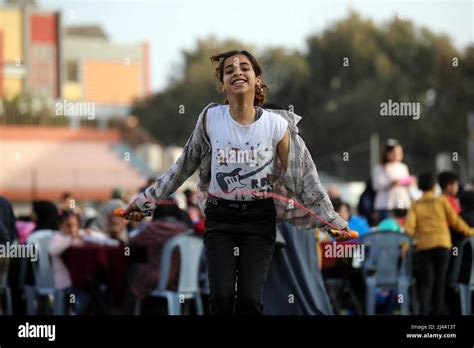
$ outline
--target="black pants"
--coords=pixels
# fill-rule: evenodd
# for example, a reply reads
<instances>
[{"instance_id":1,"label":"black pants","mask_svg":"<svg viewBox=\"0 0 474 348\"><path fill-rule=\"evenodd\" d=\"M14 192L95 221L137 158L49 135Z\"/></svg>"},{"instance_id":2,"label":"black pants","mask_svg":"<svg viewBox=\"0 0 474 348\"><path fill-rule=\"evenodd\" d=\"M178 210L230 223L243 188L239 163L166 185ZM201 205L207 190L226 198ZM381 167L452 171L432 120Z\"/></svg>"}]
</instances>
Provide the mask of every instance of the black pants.
<instances>
[{"instance_id":1,"label":"black pants","mask_svg":"<svg viewBox=\"0 0 474 348\"><path fill-rule=\"evenodd\" d=\"M433 249L418 251L415 254L415 260L417 273L418 277L417 282L418 294L420 305L420 314L425 315L433 314L435 315L439 315L443 314L444 306L444 298L446 278L450 257L450 249L444 248L433 248Z\"/></svg>"},{"instance_id":2,"label":"black pants","mask_svg":"<svg viewBox=\"0 0 474 348\"><path fill-rule=\"evenodd\" d=\"M276 229L276 212L272 198L253 201L246 203L213 198L213 204L208 200L205 210L206 215L204 241L210 288L209 309L211 315L258 315L263 314L262 292L269 268L272 256L275 249Z\"/></svg>"}]
</instances>

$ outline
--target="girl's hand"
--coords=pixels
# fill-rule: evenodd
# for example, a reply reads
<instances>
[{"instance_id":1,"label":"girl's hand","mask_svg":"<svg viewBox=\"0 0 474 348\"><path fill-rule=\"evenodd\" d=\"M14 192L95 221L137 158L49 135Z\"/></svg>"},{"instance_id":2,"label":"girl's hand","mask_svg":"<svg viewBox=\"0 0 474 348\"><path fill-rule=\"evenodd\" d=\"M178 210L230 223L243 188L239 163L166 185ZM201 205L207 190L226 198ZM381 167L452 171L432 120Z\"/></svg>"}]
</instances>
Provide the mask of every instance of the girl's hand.
<instances>
[{"instance_id":1,"label":"girl's hand","mask_svg":"<svg viewBox=\"0 0 474 348\"><path fill-rule=\"evenodd\" d=\"M128 220L135 221L140 221L142 220L144 216L141 212L137 205L135 203L131 203L126 209L117 209L114 211L114 215L121 217Z\"/></svg>"},{"instance_id":2,"label":"girl's hand","mask_svg":"<svg viewBox=\"0 0 474 348\"><path fill-rule=\"evenodd\" d=\"M345 241L354 239L359 237L359 236L358 232L349 229L349 227L345 227L347 228L339 230L335 229L330 229L329 232L333 238L337 241Z\"/></svg>"}]
</instances>

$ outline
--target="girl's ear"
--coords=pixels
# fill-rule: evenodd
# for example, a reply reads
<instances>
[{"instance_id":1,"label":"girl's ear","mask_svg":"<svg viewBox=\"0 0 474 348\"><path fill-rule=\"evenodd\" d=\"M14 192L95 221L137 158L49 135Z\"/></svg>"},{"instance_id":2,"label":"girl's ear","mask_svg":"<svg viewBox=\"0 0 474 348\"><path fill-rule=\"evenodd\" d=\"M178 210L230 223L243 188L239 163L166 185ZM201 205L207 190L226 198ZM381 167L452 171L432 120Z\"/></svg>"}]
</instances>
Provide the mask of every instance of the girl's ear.
<instances>
[{"instance_id":1,"label":"girl's ear","mask_svg":"<svg viewBox=\"0 0 474 348\"><path fill-rule=\"evenodd\" d=\"M260 85L262 81L262 77L260 76L256 76L256 86L259 86Z\"/></svg>"},{"instance_id":2,"label":"girl's ear","mask_svg":"<svg viewBox=\"0 0 474 348\"><path fill-rule=\"evenodd\" d=\"M221 92L222 93L226 92L225 91L225 88L223 83L221 82L219 85L219 89Z\"/></svg>"}]
</instances>

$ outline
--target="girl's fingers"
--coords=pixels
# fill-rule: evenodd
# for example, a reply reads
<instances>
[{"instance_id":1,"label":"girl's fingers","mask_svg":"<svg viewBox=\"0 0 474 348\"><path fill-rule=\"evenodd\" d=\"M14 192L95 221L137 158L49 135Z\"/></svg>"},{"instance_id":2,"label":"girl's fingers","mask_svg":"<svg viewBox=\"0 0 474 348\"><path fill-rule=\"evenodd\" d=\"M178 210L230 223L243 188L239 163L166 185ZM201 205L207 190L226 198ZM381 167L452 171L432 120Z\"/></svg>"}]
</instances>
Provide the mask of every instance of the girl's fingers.
<instances>
[{"instance_id":1,"label":"girl's fingers","mask_svg":"<svg viewBox=\"0 0 474 348\"><path fill-rule=\"evenodd\" d=\"M141 221L142 219L142 214L139 212L138 212L134 211L136 212L132 212L125 215L122 215L122 217L128 220L135 221Z\"/></svg>"},{"instance_id":2,"label":"girl's fingers","mask_svg":"<svg viewBox=\"0 0 474 348\"><path fill-rule=\"evenodd\" d=\"M341 241L353 239L358 238L359 236L358 232L349 229L347 230L343 230L331 229L331 233L333 236L337 241Z\"/></svg>"},{"instance_id":3,"label":"girl's fingers","mask_svg":"<svg viewBox=\"0 0 474 348\"><path fill-rule=\"evenodd\" d=\"M140 212L134 212L130 214L132 215L132 220L135 221L140 221L142 218L142 216Z\"/></svg>"},{"instance_id":4,"label":"girl's fingers","mask_svg":"<svg viewBox=\"0 0 474 348\"><path fill-rule=\"evenodd\" d=\"M128 220L135 221L141 221L142 217L143 217L140 211L130 211L130 209L129 208L125 209L118 208L114 210L114 215L119 217L124 218Z\"/></svg>"}]
</instances>

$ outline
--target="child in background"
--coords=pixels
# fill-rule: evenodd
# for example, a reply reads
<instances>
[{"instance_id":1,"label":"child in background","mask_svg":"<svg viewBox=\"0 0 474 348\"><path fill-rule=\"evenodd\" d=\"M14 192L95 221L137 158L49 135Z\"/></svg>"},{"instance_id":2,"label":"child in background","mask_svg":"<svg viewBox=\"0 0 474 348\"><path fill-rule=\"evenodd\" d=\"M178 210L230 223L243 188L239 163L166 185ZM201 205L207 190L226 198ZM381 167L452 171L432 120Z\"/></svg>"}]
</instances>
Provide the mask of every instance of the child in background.
<instances>
[{"instance_id":1,"label":"child in background","mask_svg":"<svg viewBox=\"0 0 474 348\"><path fill-rule=\"evenodd\" d=\"M412 205L408 213L406 225L406 233L414 237L414 242L416 247L415 258L419 277L417 281L419 293L420 311L421 315L433 314L438 315L443 314L445 285L452 245L449 226L453 227L465 235L474 235L474 228L470 228L458 215L444 195L435 196L435 181L433 175L429 173L419 175L418 183L419 187L423 192L423 196Z\"/></svg>"},{"instance_id":2,"label":"child in background","mask_svg":"<svg viewBox=\"0 0 474 348\"><path fill-rule=\"evenodd\" d=\"M441 193L446 197L453 208L457 214L460 214L461 208L457 195L459 191L459 180L458 176L451 172L446 171L439 174L438 179L438 183L441 189Z\"/></svg>"},{"instance_id":3,"label":"child in background","mask_svg":"<svg viewBox=\"0 0 474 348\"><path fill-rule=\"evenodd\" d=\"M84 245L84 237L94 234L92 237L99 239L103 238L100 234L79 229L80 224L78 216L71 210L63 210L59 218L59 232L54 234L50 241L49 248L49 252L52 257L52 263L53 275L56 289L65 291L65 298L68 300L71 294L75 294L75 312L79 315L86 314L90 301L90 297L87 292L73 288L69 272L61 257L62 253L72 246L80 246Z\"/></svg>"},{"instance_id":4,"label":"child in background","mask_svg":"<svg viewBox=\"0 0 474 348\"><path fill-rule=\"evenodd\" d=\"M407 210L403 209L394 209L390 217L381 221L377 226L380 231L386 231L403 232L404 230L406 217L407 215Z\"/></svg>"},{"instance_id":5,"label":"child in background","mask_svg":"<svg viewBox=\"0 0 474 348\"><path fill-rule=\"evenodd\" d=\"M365 218L357 215L351 214L351 209L348 203L344 202L340 199L337 198L332 200L332 202L334 209L344 220L348 221L349 228L352 230L358 231L359 235L359 238L370 231L370 227Z\"/></svg>"}]
</instances>

